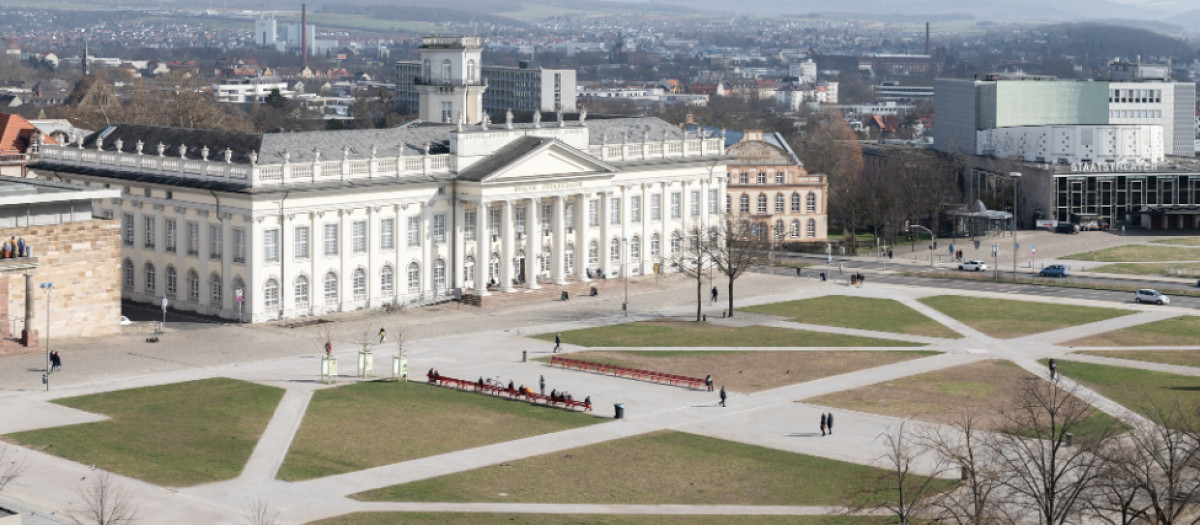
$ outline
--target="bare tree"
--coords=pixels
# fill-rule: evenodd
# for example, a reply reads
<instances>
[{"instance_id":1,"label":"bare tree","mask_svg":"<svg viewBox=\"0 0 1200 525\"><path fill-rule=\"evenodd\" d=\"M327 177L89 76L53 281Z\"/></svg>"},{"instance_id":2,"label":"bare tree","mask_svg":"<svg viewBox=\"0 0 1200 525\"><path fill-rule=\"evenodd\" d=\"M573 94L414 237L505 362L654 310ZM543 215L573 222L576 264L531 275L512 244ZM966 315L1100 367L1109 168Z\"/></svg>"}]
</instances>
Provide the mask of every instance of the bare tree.
<instances>
[{"instance_id":1,"label":"bare tree","mask_svg":"<svg viewBox=\"0 0 1200 525\"><path fill-rule=\"evenodd\" d=\"M1001 480L1004 474L998 467L992 456L990 447L992 434L979 428L981 417L978 412L962 411L950 425L935 427L923 437L926 446L941 458L948 468L959 467L962 472L962 485L957 489L940 494L932 499L933 514L939 521L961 525L993 525L1013 523L1000 501Z\"/></svg>"},{"instance_id":2,"label":"bare tree","mask_svg":"<svg viewBox=\"0 0 1200 525\"><path fill-rule=\"evenodd\" d=\"M7 445L0 444L0 492L3 492L6 486L24 474L28 467L28 453L21 453L14 447Z\"/></svg>"},{"instance_id":3,"label":"bare tree","mask_svg":"<svg viewBox=\"0 0 1200 525\"><path fill-rule=\"evenodd\" d=\"M941 481L937 478L949 470L949 463L940 455L931 453L915 435L907 429L905 423L901 423L895 431L879 435L886 445L886 452L879 458L882 468L878 475L863 485L862 489L851 496L850 509L884 511L895 516L898 522L905 525L930 513L932 498L938 491ZM919 464L925 467L928 475L919 474L915 471Z\"/></svg>"},{"instance_id":4,"label":"bare tree","mask_svg":"<svg viewBox=\"0 0 1200 525\"><path fill-rule=\"evenodd\" d=\"M108 472L100 472L88 485L79 488L78 493L84 504L84 510L81 518L77 516L73 518L78 525L119 525L132 523L137 520L137 509L130 494L116 483Z\"/></svg>"},{"instance_id":5,"label":"bare tree","mask_svg":"<svg viewBox=\"0 0 1200 525\"><path fill-rule=\"evenodd\" d=\"M260 497L257 497L251 502L246 521L246 525L277 525L280 521L279 516L279 512L271 507L268 502Z\"/></svg>"},{"instance_id":6,"label":"bare tree","mask_svg":"<svg viewBox=\"0 0 1200 525\"><path fill-rule=\"evenodd\" d=\"M1080 390L1076 387L1061 389L1056 383L1030 377L1020 386L1018 401L999 412L1008 427L997 435L992 448L999 468L1006 473L1002 481L1015 509L1026 509L1036 514L1042 525L1062 525L1077 519L1087 505L1086 497L1103 470L1104 462L1100 450L1102 445L1115 431L1115 424L1069 443L1070 436L1079 431L1094 409L1076 395Z\"/></svg>"},{"instance_id":7,"label":"bare tree","mask_svg":"<svg viewBox=\"0 0 1200 525\"><path fill-rule=\"evenodd\" d=\"M1150 421L1129 432L1125 438L1106 449L1111 479L1123 481L1125 499L1145 502L1145 515L1151 523L1167 525L1200 523L1195 504L1200 503L1200 441L1192 420L1194 416L1183 409L1179 401L1175 401L1165 406L1148 403Z\"/></svg>"},{"instance_id":8,"label":"bare tree","mask_svg":"<svg viewBox=\"0 0 1200 525\"><path fill-rule=\"evenodd\" d=\"M672 266L680 273L686 277L696 279L697 302L696 321L701 321L703 298L703 279L706 267L711 263L711 247L712 243L707 232L698 226L693 226L678 242L678 250L672 245ZM670 242L676 244L674 237Z\"/></svg>"},{"instance_id":9,"label":"bare tree","mask_svg":"<svg viewBox=\"0 0 1200 525\"><path fill-rule=\"evenodd\" d=\"M712 246L711 257L718 270L725 275L728 281L727 299L729 316L734 316L734 282L746 271L756 265L761 264L767 257L770 249L768 226L765 222L746 219L732 219L722 222L716 232L716 238Z\"/></svg>"}]
</instances>

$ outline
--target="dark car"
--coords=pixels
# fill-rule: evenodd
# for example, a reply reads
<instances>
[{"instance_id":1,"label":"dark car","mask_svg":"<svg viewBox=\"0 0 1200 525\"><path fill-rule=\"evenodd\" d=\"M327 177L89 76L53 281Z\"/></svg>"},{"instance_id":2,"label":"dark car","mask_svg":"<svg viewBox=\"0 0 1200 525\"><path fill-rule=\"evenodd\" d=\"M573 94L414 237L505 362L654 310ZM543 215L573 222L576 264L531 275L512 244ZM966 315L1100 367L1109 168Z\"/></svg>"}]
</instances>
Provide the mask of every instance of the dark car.
<instances>
[{"instance_id":1,"label":"dark car","mask_svg":"<svg viewBox=\"0 0 1200 525\"><path fill-rule=\"evenodd\" d=\"M1079 234L1081 228L1077 225L1072 223L1060 223L1056 226L1055 231L1057 233Z\"/></svg>"}]
</instances>

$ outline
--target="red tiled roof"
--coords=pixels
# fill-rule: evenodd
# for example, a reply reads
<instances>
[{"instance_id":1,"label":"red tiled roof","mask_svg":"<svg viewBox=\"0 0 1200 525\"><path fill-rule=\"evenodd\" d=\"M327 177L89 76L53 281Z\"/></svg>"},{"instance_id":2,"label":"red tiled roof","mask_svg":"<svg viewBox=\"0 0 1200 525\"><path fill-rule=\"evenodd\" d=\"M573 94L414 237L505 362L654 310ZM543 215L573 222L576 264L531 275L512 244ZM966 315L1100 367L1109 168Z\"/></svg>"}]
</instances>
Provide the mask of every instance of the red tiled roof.
<instances>
[{"instance_id":1,"label":"red tiled roof","mask_svg":"<svg viewBox=\"0 0 1200 525\"><path fill-rule=\"evenodd\" d=\"M0 155L25 153L27 149L33 133L37 129L29 121L19 115L0 113ZM58 144L50 135L43 134L43 141L47 144Z\"/></svg>"}]
</instances>

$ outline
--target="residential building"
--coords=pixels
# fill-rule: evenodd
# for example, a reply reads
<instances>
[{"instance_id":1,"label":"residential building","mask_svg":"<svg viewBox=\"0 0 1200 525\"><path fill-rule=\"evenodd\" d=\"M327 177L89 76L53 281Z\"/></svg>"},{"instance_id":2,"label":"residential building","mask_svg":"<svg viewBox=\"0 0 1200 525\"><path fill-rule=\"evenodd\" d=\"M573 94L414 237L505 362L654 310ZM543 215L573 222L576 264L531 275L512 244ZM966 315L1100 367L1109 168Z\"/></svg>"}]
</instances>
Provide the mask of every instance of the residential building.
<instances>
[{"instance_id":1,"label":"residential building","mask_svg":"<svg viewBox=\"0 0 1200 525\"><path fill-rule=\"evenodd\" d=\"M828 216L828 183L824 174L809 174L788 144L778 132L765 134L760 130L747 130L739 142L727 148L726 152L731 158L726 169L727 176L725 210L732 220L752 220L768 226L770 242L823 242L827 240Z\"/></svg>"},{"instance_id":2,"label":"residential building","mask_svg":"<svg viewBox=\"0 0 1200 525\"><path fill-rule=\"evenodd\" d=\"M46 134L29 121L19 115L13 114L0 113L0 175L20 177L26 176L27 166L36 161L39 156L41 149L45 144L58 144L55 138Z\"/></svg>"}]
</instances>

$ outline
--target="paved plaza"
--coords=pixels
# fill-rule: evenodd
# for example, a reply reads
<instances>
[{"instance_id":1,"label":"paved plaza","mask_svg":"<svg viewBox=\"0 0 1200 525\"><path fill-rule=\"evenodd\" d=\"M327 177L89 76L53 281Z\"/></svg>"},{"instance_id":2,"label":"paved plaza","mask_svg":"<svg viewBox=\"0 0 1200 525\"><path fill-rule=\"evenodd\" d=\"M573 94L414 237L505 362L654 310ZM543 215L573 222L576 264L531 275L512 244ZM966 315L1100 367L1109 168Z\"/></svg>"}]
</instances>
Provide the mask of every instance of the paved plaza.
<instances>
[{"instance_id":1,"label":"paved plaza","mask_svg":"<svg viewBox=\"0 0 1200 525\"><path fill-rule=\"evenodd\" d=\"M665 276L656 286L630 285L630 315L622 315L619 294L557 302L537 300L481 309L446 305L395 314L347 314L336 323L299 328L270 325L242 326L221 324L176 326L153 345L141 335L52 343L63 355L65 369L53 375L49 393L40 384L44 356L39 353L3 356L0 371L0 434L104 419L50 402L58 398L215 377L227 377L283 388L286 392L240 476L235 479L186 488L167 488L116 475L119 484L132 493L144 523L244 523L254 500L267 501L283 523L302 523L353 512L378 511L637 514L830 514L839 509L797 506L468 503L388 503L356 501L346 496L360 492L665 429L677 430L781 450L864 464L877 464L885 448L879 436L903 422L893 417L838 410L837 436L822 438L815 422L828 408L796 401L988 359L1006 359L1041 377L1047 373L1038 360L1079 350L1061 344L1080 337L1196 312L1190 309L997 294L874 284L852 288L811 279L751 272L737 282L737 307L837 294L896 300L965 336L956 340L789 322L780 318L739 312L735 318L722 319L726 288L719 278L721 304L704 307L709 323L742 326L751 324L924 343L939 354L747 394L731 391L727 407L720 408L715 393L552 367L532 359L549 355L553 344L525 336L633 321L695 316L695 281ZM532 385L544 374L548 387L571 391L578 400L590 394L597 414L611 417L614 403L627 407L624 419L306 481L286 482L274 479L315 391L335 387L318 381L323 330L330 330L341 366L340 385L354 381L354 363L364 335L376 332L385 326L393 342L402 325L414 380L423 381L425 369L437 368L445 375L463 378L494 377ZM917 301L924 296L953 294L1121 308L1135 313L1114 319L1011 339L991 338ZM31 467L0 496L38 513L25 523L67 523L66 516L83 510L76 488L99 473L90 465L22 449ZM1073 354L1071 360L1200 376L1196 368ZM1131 425L1141 421L1138 415L1092 391L1089 400L1099 409ZM387 376L395 344L375 345L376 375ZM826 351L830 348L801 347L760 349L764 351ZM837 348L832 350L912 350L905 348ZM566 351L581 350L565 340Z\"/></svg>"}]
</instances>

